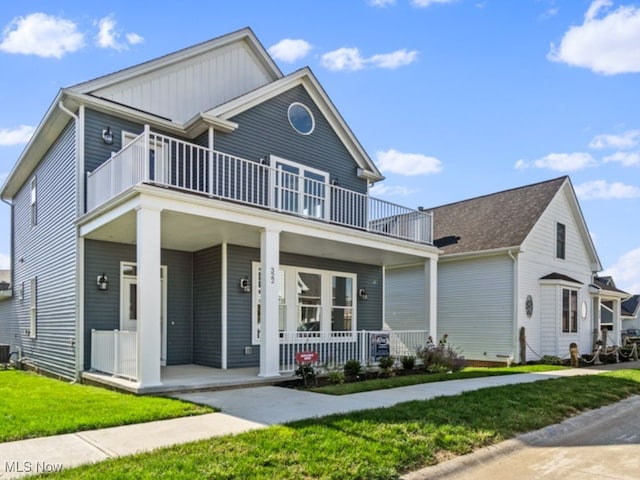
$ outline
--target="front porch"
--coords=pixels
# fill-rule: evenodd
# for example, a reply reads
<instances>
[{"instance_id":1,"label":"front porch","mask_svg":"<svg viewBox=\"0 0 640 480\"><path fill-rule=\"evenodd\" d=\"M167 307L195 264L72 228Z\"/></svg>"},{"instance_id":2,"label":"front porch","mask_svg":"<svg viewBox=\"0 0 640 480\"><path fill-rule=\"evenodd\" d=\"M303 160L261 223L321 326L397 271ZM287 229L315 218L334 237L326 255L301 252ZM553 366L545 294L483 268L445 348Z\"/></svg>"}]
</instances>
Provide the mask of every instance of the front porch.
<instances>
[{"instance_id":1,"label":"front porch","mask_svg":"<svg viewBox=\"0 0 640 480\"><path fill-rule=\"evenodd\" d=\"M301 361L311 363L319 372L334 368L342 368L348 360L357 360L364 366L375 366L380 357L390 355L396 358L414 355L418 349L428 343L429 331L389 331L325 332L281 332L279 354L280 375L266 378L259 376L260 369L256 367L227 369L221 369L191 364L161 367L160 384L149 386L139 383L138 370L137 333L128 331L94 331L92 332L91 361L91 370L81 374L84 380L135 393L162 393L203 390L213 390L246 386L279 384L295 378L295 370ZM309 353L314 357L310 360L301 360L301 355L308 358Z\"/></svg>"},{"instance_id":2,"label":"front porch","mask_svg":"<svg viewBox=\"0 0 640 480\"><path fill-rule=\"evenodd\" d=\"M240 368L231 370L190 364L161 367L161 385L142 387L136 382L129 379L97 371L88 371L81 373L83 383L93 384L137 394L164 394L210 390L222 390L232 388L239 388L264 385L274 385L284 383L294 378L292 374L275 379L258 377L258 367Z\"/></svg>"}]
</instances>

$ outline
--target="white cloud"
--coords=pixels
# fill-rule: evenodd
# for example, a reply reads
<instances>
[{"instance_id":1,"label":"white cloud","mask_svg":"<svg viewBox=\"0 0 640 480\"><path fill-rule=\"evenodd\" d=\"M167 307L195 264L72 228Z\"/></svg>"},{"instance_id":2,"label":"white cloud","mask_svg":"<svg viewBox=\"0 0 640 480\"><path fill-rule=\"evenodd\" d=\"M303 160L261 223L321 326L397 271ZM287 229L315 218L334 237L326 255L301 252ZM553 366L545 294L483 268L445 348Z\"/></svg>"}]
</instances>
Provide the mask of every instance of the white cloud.
<instances>
[{"instance_id":1,"label":"white cloud","mask_svg":"<svg viewBox=\"0 0 640 480\"><path fill-rule=\"evenodd\" d=\"M379 183L370 188L369 193L373 196L408 196L416 191L403 186L389 186Z\"/></svg>"},{"instance_id":2,"label":"white cloud","mask_svg":"<svg viewBox=\"0 0 640 480\"><path fill-rule=\"evenodd\" d=\"M611 148L626 149L635 147L640 141L640 130L631 130L618 135L614 134L604 134L596 135L589 144L589 147L597 149Z\"/></svg>"},{"instance_id":3,"label":"white cloud","mask_svg":"<svg viewBox=\"0 0 640 480\"><path fill-rule=\"evenodd\" d=\"M0 46L0 50L9 53L32 55L43 57L61 58L64 54L76 51L84 46L84 35L77 30L77 25L72 21L58 17L50 16L43 13L33 13L23 17L15 17L3 31Z\"/></svg>"},{"instance_id":4,"label":"white cloud","mask_svg":"<svg viewBox=\"0 0 640 480\"><path fill-rule=\"evenodd\" d=\"M584 200L597 199L603 200L640 198L640 187L624 184L621 182L614 182L610 183L604 180L596 180L583 183L574 187L576 194L579 198Z\"/></svg>"},{"instance_id":5,"label":"white cloud","mask_svg":"<svg viewBox=\"0 0 640 480\"><path fill-rule=\"evenodd\" d=\"M321 62L324 67L330 70L335 71L349 70L354 71L364 68L365 59L361 56L358 48L348 48L345 47L323 54L321 58Z\"/></svg>"},{"instance_id":6,"label":"white cloud","mask_svg":"<svg viewBox=\"0 0 640 480\"><path fill-rule=\"evenodd\" d=\"M368 62L380 68L393 69L413 63L417 58L418 54L417 50L409 51L402 49L391 53L374 55L368 59Z\"/></svg>"},{"instance_id":7,"label":"white cloud","mask_svg":"<svg viewBox=\"0 0 640 480\"><path fill-rule=\"evenodd\" d=\"M268 50L269 54L277 60L280 60L288 63L292 63L305 57L312 48L311 44L304 40L300 39L287 39L282 40L269 48Z\"/></svg>"},{"instance_id":8,"label":"white cloud","mask_svg":"<svg viewBox=\"0 0 640 480\"><path fill-rule=\"evenodd\" d=\"M0 270L6 270L10 269L10 257L8 254L0 253Z\"/></svg>"},{"instance_id":9,"label":"white cloud","mask_svg":"<svg viewBox=\"0 0 640 480\"><path fill-rule=\"evenodd\" d=\"M25 125L21 125L14 129L0 129L0 146L11 146L15 145L24 144L28 142L36 129L32 126Z\"/></svg>"},{"instance_id":10,"label":"white cloud","mask_svg":"<svg viewBox=\"0 0 640 480\"><path fill-rule=\"evenodd\" d=\"M355 71L363 69L366 65L371 65L378 68L393 69L413 63L417 58L418 54L417 50L409 51L405 49L397 50L393 52L384 54L375 54L368 58L362 56L358 48L353 47L351 48L344 47L339 49L323 54L321 58L321 62L324 67L333 71L339 71L346 70Z\"/></svg>"},{"instance_id":11,"label":"white cloud","mask_svg":"<svg viewBox=\"0 0 640 480\"><path fill-rule=\"evenodd\" d=\"M369 5L377 7L383 7L395 5L396 1L397 0L368 0Z\"/></svg>"},{"instance_id":12,"label":"white cloud","mask_svg":"<svg viewBox=\"0 0 640 480\"><path fill-rule=\"evenodd\" d=\"M640 152L617 152L612 155L608 156L603 159L605 163L615 162L619 163L626 167L633 166L640 166Z\"/></svg>"},{"instance_id":13,"label":"white cloud","mask_svg":"<svg viewBox=\"0 0 640 480\"><path fill-rule=\"evenodd\" d=\"M618 259L614 265L602 272L602 275L608 275L612 276L618 288L633 294L640 294L640 248L636 248L624 254Z\"/></svg>"},{"instance_id":14,"label":"white cloud","mask_svg":"<svg viewBox=\"0 0 640 480\"><path fill-rule=\"evenodd\" d=\"M119 51L128 49L129 45L133 45L141 43L144 39L144 38L136 33L127 33L125 36L126 41L120 41L121 34L116 29L116 22L113 16L109 15L93 23L98 26L98 33L96 36L96 44L102 48L110 48Z\"/></svg>"},{"instance_id":15,"label":"white cloud","mask_svg":"<svg viewBox=\"0 0 640 480\"><path fill-rule=\"evenodd\" d=\"M439 173L442 169L442 162L436 158L414 153L403 153L392 149L385 151L378 151L376 155L377 157L377 164L382 172L389 172L407 176L425 175Z\"/></svg>"},{"instance_id":16,"label":"white cloud","mask_svg":"<svg viewBox=\"0 0 640 480\"><path fill-rule=\"evenodd\" d=\"M558 48L553 43L547 57L551 61L562 62L575 66L587 68L597 73L608 75L640 72L640 7L628 6L621 6L615 10L607 13L612 4L611 0L594 0L585 14L583 25L571 27L564 35Z\"/></svg>"},{"instance_id":17,"label":"white cloud","mask_svg":"<svg viewBox=\"0 0 640 480\"><path fill-rule=\"evenodd\" d=\"M572 172L596 165L596 162L589 153L577 152L572 153L552 153L538 159L532 161L522 160L518 160L514 166L516 169L535 168L545 168L557 171Z\"/></svg>"},{"instance_id":18,"label":"white cloud","mask_svg":"<svg viewBox=\"0 0 640 480\"><path fill-rule=\"evenodd\" d=\"M136 33L127 33L125 36L127 40L127 41L130 45L134 45L142 43L144 41L143 37Z\"/></svg>"},{"instance_id":19,"label":"white cloud","mask_svg":"<svg viewBox=\"0 0 640 480\"><path fill-rule=\"evenodd\" d=\"M415 7L421 8L425 8L430 6L434 4L443 4L452 3L458 0L411 0L411 4Z\"/></svg>"}]
</instances>

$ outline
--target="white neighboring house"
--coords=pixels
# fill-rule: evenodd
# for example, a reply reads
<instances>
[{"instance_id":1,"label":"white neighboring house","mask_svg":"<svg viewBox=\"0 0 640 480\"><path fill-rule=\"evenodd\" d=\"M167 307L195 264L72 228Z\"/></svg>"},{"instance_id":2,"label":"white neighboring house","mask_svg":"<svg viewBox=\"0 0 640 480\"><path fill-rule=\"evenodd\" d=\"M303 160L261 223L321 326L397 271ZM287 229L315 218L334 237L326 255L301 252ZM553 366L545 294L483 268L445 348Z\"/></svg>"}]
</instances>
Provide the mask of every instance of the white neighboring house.
<instances>
[{"instance_id":1,"label":"white neighboring house","mask_svg":"<svg viewBox=\"0 0 640 480\"><path fill-rule=\"evenodd\" d=\"M0 270L0 301L3 297L8 299L11 295L11 270Z\"/></svg>"},{"instance_id":2,"label":"white neighboring house","mask_svg":"<svg viewBox=\"0 0 640 480\"><path fill-rule=\"evenodd\" d=\"M460 348L466 359L481 363L536 360L545 355L567 357L571 343L577 343L580 353L592 352L596 334L602 327L613 331L609 338L620 339L620 303L629 295L612 287L597 283L595 275L602 267L588 230L569 177L564 177L433 208L434 244L442 249L437 275L437 335L448 334L450 343ZM411 287L408 273L396 277L387 275L387 300L399 292L406 294ZM388 301L386 307L386 322L396 320L395 328L408 328L412 318L401 311L401 306ZM604 304L611 315L603 324L600 313ZM419 284L413 288L415 297L424 286ZM522 332L525 336L524 351L520 347Z\"/></svg>"}]
</instances>

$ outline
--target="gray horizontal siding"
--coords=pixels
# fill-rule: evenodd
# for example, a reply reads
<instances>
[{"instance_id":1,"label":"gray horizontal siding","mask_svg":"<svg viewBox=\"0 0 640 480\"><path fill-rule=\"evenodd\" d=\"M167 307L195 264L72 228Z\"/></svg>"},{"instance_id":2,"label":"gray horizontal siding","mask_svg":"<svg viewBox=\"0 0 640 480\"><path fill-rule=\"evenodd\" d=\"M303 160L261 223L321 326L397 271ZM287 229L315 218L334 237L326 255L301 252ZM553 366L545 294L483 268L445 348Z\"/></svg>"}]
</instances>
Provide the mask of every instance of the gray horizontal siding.
<instances>
[{"instance_id":1,"label":"gray horizontal siding","mask_svg":"<svg viewBox=\"0 0 640 480\"><path fill-rule=\"evenodd\" d=\"M245 355L244 348L252 345L252 295L241 292L237 285L240 278L250 278L252 286L256 284L257 279L251 279L253 261L260 261L260 250L251 248L231 245L228 248L228 364L229 368L259 366L259 346L253 346L251 355ZM357 300L357 330L382 330L383 280L381 267L350 262L285 253L280 253L280 264L350 273L355 273L358 278L357 289L366 288L368 295L368 301Z\"/></svg>"},{"instance_id":2,"label":"gray horizontal siding","mask_svg":"<svg viewBox=\"0 0 640 480\"><path fill-rule=\"evenodd\" d=\"M14 198L14 248L13 271L16 290L24 284L24 296L22 301L15 297L8 302L14 306L2 308L10 310L9 329L13 338L6 338L13 348L20 347L30 363L50 372L68 378L75 378L76 294L76 228L74 224L76 217L75 174L76 145L75 122L70 122L34 170L37 184L37 226L31 227L30 191L31 175ZM30 315L29 310L31 298L30 279L37 277L37 338L31 339L25 332L30 327Z\"/></svg>"},{"instance_id":3,"label":"gray horizontal siding","mask_svg":"<svg viewBox=\"0 0 640 480\"><path fill-rule=\"evenodd\" d=\"M215 141L215 149L227 153L256 161L269 155L274 155L330 173L332 180L337 179L342 187L366 194L367 188L366 181L357 177L357 164L331 126L303 87L297 86L232 118L240 127L232 133L224 133L216 132ZM294 102L304 103L312 112L315 119L315 129L310 135L302 135L293 130L288 119L288 106Z\"/></svg>"},{"instance_id":4,"label":"gray horizontal siding","mask_svg":"<svg viewBox=\"0 0 640 480\"><path fill-rule=\"evenodd\" d=\"M427 307L425 297L426 282L424 265L385 270L385 323L388 328L394 330L428 330L426 319Z\"/></svg>"},{"instance_id":5,"label":"gray horizontal siding","mask_svg":"<svg viewBox=\"0 0 640 480\"><path fill-rule=\"evenodd\" d=\"M85 369L90 368L91 329L112 330L120 328L120 261L136 262L136 247L132 245L86 240L85 245L85 302L84 311ZM161 254L161 263L167 267L167 365L188 364L192 362L192 253L162 249ZM97 290L96 277L104 272L109 280L109 288L105 291Z\"/></svg>"}]
</instances>

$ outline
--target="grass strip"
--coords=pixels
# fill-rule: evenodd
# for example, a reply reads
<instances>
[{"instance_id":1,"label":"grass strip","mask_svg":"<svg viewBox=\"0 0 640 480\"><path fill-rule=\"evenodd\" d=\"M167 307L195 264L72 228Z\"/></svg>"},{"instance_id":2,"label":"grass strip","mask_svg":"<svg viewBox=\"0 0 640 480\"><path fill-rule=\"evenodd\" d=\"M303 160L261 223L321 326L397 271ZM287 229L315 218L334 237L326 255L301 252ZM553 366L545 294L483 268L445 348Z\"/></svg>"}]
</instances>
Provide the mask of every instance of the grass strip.
<instances>
[{"instance_id":1,"label":"grass strip","mask_svg":"<svg viewBox=\"0 0 640 480\"><path fill-rule=\"evenodd\" d=\"M214 410L210 408L168 398L136 396L85 385L67 383L28 372L12 370L2 370L0 376L0 442L10 441L108 427L207 413Z\"/></svg>"},{"instance_id":2,"label":"grass strip","mask_svg":"<svg viewBox=\"0 0 640 480\"><path fill-rule=\"evenodd\" d=\"M554 365L524 365L522 366L489 368L477 367L466 367L460 372L429 374L425 373L374 379L312 388L309 390L319 393L334 395L344 395L420 384L452 380L468 379L475 378L525 373L544 372L568 368Z\"/></svg>"},{"instance_id":3,"label":"grass strip","mask_svg":"<svg viewBox=\"0 0 640 480\"><path fill-rule=\"evenodd\" d=\"M586 410L610 404L640 392L640 370L622 370L598 375L563 378L477 390L450 397L441 397L426 401L412 401L389 408L370 410L301 421L233 436L219 437L64 471L53 478L114 479L154 479L158 478L183 479L201 478L206 479L288 479L311 478L336 479L395 479L401 474L510 438L519 433L533 430L555 423Z\"/></svg>"}]
</instances>

